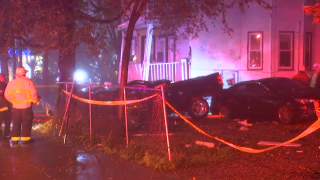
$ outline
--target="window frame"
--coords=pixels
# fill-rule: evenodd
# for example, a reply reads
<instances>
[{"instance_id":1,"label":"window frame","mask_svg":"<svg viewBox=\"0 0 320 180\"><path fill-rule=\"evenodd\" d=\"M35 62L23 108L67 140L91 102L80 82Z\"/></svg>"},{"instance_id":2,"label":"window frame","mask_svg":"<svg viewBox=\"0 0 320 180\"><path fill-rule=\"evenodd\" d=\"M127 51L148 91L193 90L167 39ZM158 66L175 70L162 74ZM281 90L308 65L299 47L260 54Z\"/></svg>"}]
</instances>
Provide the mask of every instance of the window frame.
<instances>
[{"instance_id":1,"label":"window frame","mask_svg":"<svg viewBox=\"0 0 320 180\"><path fill-rule=\"evenodd\" d=\"M156 36L154 40L155 40L155 60L157 60L157 63L167 63L168 61L168 37L166 37ZM160 39L164 39L164 61L160 62L158 62L158 51L159 49L157 41Z\"/></svg>"},{"instance_id":2,"label":"window frame","mask_svg":"<svg viewBox=\"0 0 320 180\"><path fill-rule=\"evenodd\" d=\"M169 61L169 56L171 52L172 54L173 62L176 62L175 53L176 48L175 47L176 40L171 36L155 35L153 35L152 42L153 47L152 50L154 54L153 53L153 57L150 57L150 63L168 63ZM157 59L157 54L158 50L157 43L156 41L159 39L163 39L165 40L164 44L165 48L164 58L165 58L163 62L151 62ZM140 60L141 58L141 64L143 64L143 60L144 56L145 46L144 41L146 40L146 36L141 36L141 55ZM170 43L170 39L174 40L173 41L173 48L175 49L171 50L170 46L169 48Z\"/></svg>"},{"instance_id":3,"label":"window frame","mask_svg":"<svg viewBox=\"0 0 320 180\"><path fill-rule=\"evenodd\" d=\"M281 71L289 71L294 70L294 68L295 62L294 64L295 56L294 57L295 49L294 51L295 44L295 36L294 31L279 31L278 36L278 70ZM281 67L280 64L280 52L285 52L289 50L281 50L280 47L280 36L281 34L290 35L291 35L291 51L290 49L291 53L291 67Z\"/></svg>"},{"instance_id":4,"label":"window frame","mask_svg":"<svg viewBox=\"0 0 320 180\"><path fill-rule=\"evenodd\" d=\"M312 64L313 64L312 60L313 56L312 57L313 53L313 33L311 32L305 32L304 39L304 44L303 55L304 53L303 58L303 63L305 66L307 71L308 70L312 70ZM310 59L309 64L306 64L306 52L309 52L306 50L307 40L309 37L310 39L309 43L310 50L309 48L310 57L309 57Z\"/></svg>"},{"instance_id":5,"label":"window frame","mask_svg":"<svg viewBox=\"0 0 320 180\"><path fill-rule=\"evenodd\" d=\"M264 50L263 45L263 40L264 36L263 31L250 31L249 33L248 31L247 42L247 69L250 70L263 70L263 48ZM250 36L253 35L257 35L259 34L261 35L260 42L261 62L261 66L259 67L250 67L250 61L251 57L250 56L250 52L252 52L252 50L250 50L251 43L250 42Z\"/></svg>"}]
</instances>

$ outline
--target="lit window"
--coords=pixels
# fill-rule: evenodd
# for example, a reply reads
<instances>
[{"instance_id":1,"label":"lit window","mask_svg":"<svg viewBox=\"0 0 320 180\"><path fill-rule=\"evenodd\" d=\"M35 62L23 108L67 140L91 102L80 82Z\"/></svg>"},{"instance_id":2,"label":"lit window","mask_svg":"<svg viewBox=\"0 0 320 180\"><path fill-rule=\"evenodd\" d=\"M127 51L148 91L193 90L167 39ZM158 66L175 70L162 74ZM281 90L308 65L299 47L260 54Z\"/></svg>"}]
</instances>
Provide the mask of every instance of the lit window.
<instances>
[{"instance_id":1,"label":"lit window","mask_svg":"<svg viewBox=\"0 0 320 180\"><path fill-rule=\"evenodd\" d=\"M247 65L249 70L262 70L263 66L263 43L262 45L263 39L263 33L261 32L249 32L248 35L248 60Z\"/></svg>"},{"instance_id":2,"label":"lit window","mask_svg":"<svg viewBox=\"0 0 320 180\"><path fill-rule=\"evenodd\" d=\"M311 70L312 64L312 33L310 32L306 32L304 42L304 64L307 70Z\"/></svg>"},{"instance_id":3,"label":"lit window","mask_svg":"<svg viewBox=\"0 0 320 180\"><path fill-rule=\"evenodd\" d=\"M280 32L279 35L279 70L293 70L293 57L294 51L293 46L294 32Z\"/></svg>"}]
</instances>

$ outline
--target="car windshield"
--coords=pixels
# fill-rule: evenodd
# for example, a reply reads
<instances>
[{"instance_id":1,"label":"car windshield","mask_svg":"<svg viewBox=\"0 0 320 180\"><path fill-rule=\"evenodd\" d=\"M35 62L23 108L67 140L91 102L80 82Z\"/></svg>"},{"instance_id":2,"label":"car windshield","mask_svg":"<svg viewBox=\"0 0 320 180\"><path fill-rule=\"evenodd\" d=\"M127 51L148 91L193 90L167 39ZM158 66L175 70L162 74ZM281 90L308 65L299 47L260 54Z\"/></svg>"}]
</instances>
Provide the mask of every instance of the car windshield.
<instances>
[{"instance_id":1,"label":"car windshield","mask_svg":"<svg viewBox=\"0 0 320 180\"><path fill-rule=\"evenodd\" d=\"M299 90L306 90L310 88L308 86L301 83L297 81L289 79L281 79L279 80L273 80L275 81L269 80L270 81L261 82L262 84L272 91L282 91Z\"/></svg>"}]
</instances>

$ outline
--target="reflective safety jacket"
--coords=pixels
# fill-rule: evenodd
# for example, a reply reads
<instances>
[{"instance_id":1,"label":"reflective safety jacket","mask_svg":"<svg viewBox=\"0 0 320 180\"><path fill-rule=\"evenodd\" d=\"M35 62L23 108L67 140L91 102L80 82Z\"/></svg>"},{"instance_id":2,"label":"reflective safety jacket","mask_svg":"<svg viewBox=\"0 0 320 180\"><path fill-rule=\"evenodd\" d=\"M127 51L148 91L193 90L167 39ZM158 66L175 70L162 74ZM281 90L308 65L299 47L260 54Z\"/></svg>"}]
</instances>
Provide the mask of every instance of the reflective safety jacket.
<instances>
[{"instance_id":1,"label":"reflective safety jacket","mask_svg":"<svg viewBox=\"0 0 320 180\"><path fill-rule=\"evenodd\" d=\"M37 104L39 100L38 101L37 91L34 84L31 79L28 78L24 76L18 76L13 80L8 83L4 94L6 99L11 103L12 103L12 107L18 109L23 109L28 108L33 104L31 103L35 103Z\"/></svg>"}]
</instances>

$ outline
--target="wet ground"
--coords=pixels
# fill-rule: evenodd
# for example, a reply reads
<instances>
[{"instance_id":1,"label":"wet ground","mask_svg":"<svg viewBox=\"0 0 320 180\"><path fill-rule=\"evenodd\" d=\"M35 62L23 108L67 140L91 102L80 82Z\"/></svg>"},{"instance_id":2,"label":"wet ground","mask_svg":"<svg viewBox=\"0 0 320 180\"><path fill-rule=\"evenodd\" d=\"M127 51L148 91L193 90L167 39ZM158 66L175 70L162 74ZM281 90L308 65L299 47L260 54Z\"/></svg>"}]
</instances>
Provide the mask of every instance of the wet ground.
<instances>
[{"instance_id":1,"label":"wet ground","mask_svg":"<svg viewBox=\"0 0 320 180\"><path fill-rule=\"evenodd\" d=\"M39 135L34 135L33 138L35 142L31 144L23 145L19 144L11 146L7 140L0 140L0 179L3 180L35 180L33 179L50 180L54 179L61 180L177 180L177 178L170 177L170 175L157 171L152 170L134 163L127 162L111 156L93 153L88 151L73 148L66 145L56 139L54 139Z\"/></svg>"}]
</instances>

